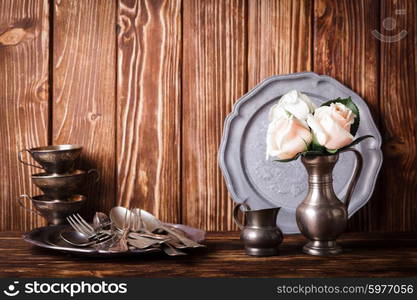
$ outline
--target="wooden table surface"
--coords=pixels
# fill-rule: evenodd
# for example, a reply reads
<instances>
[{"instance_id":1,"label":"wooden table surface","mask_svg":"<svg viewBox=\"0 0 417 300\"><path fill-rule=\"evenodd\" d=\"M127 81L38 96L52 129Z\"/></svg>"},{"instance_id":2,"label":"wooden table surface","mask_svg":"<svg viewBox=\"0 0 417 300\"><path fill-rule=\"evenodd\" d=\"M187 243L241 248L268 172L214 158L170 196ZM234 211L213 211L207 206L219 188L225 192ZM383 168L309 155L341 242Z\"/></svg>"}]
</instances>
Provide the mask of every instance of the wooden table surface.
<instances>
[{"instance_id":1,"label":"wooden table surface","mask_svg":"<svg viewBox=\"0 0 417 300\"><path fill-rule=\"evenodd\" d=\"M114 259L103 259L80 257L76 257L33 246L20 239L21 234L16 232L2 232L0 236L0 277L74 277L78 276L89 277L123 276L140 277L413 277L417 276L417 233L349 233L340 238L340 243L345 249L344 253L335 257L314 257L301 253L301 247L305 241L303 237L299 235L286 236L281 248L281 256L257 258L246 256L237 232L219 233L208 233L206 243L208 249L196 251L191 256L176 258L167 257L158 254L146 257L129 257Z\"/></svg>"}]
</instances>

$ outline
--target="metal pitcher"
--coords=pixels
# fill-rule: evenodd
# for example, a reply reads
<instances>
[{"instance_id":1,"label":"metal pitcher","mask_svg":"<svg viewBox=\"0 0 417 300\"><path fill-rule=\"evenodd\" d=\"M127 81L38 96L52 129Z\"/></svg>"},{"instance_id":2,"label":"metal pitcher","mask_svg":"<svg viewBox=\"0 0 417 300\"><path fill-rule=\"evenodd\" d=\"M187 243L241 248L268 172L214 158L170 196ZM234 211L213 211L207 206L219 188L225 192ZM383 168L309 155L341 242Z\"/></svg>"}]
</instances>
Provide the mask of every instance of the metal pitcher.
<instances>
[{"instance_id":1,"label":"metal pitcher","mask_svg":"<svg viewBox=\"0 0 417 300\"><path fill-rule=\"evenodd\" d=\"M242 231L241 232L241 239L243 240L245 247L245 251L248 255L255 256L270 256L278 254L278 246L282 243L283 237L282 231L278 227L276 223L277 216L281 207L258 210L250 210L250 207L246 203L236 204L233 213L234 221ZM238 215L241 207L245 207L244 216L245 223L243 225L239 220Z\"/></svg>"},{"instance_id":2,"label":"metal pitcher","mask_svg":"<svg viewBox=\"0 0 417 300\"><path fill-rule=\"evenodd\" d=\"M355 154L357 161L350 184L349 184L345 198L343 202L338 199L333 189L333 184L332 171L340 155L312 156L301 157L301 161L307 170L308 176L308 193L303 202L297 207L296 214L297 224L302 234L311 241L302 248L305 253L313 255L330 255L342 252L342 248L336 244L336 240L339 235L345 231L348 218L348 214L347 209L349 205L352 194L361 172L363 159L359 151L355 149L349 148L340 152L352 151Z\"/></svg>"}]
</instances>

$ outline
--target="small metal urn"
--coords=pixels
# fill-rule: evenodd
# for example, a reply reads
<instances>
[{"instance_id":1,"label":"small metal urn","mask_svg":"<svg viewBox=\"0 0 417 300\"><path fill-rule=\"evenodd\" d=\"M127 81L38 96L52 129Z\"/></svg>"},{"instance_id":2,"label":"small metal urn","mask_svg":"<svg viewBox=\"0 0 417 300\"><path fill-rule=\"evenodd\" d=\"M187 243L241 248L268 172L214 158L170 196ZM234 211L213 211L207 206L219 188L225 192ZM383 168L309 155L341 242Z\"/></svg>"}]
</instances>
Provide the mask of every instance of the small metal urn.
<instances>
[{"instance_id":1,"label":"small metal urn","mask_svg":"<svg viewBox=\"0 0 417 300\"><path fill-rule=\"evenodd\" d=\"M246 254L253 256L270 256L278 254L278 246L283 242L283 236L282 232L278 227L276 223L277 217L280 207L276 208L263 209L259 210L251 210L247 204L241 203L243 204L237 204L234 209L234 218L235 222L242 231L241 234L241 238L244 242ZM238 219L238 214L242 205L247 210L244 212L245 220L244 226Z\"/></svg>"},{"instance_id":2,"label":"small metal urn","mask_svg":"<svg viewBox=\"0 0 417 300\"><path fill-rule=\"evenodd\" d=\"M362 168L362 156L358 150L350 148L340 152L351 151L355 154L357 161L352 178L347 190L347 193L343 202L338 199L333 189L333 183L332 172L334 167L338 160L339 155L313 156L302 157L301 160L308 172L308 194L302 203L297 207L296 214L297 224L302 234L310 240L303 248L304 252L311 255L332 255L342 252L342 248L336 244L337 237L344 232L347 224L348 215L347 210L351 197Z\"/></svg>"}]
</instances>

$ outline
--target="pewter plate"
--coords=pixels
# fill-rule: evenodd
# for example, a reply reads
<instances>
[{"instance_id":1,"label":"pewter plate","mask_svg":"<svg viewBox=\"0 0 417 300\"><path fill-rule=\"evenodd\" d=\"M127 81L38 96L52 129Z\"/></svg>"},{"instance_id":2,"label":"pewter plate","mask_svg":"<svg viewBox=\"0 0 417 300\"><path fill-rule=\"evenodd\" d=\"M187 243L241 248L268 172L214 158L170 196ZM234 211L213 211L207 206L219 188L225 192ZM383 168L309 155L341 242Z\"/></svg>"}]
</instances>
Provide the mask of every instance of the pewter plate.
<instances>
[{"instance_id":1,"label":"pewter plate","mask_svg":"<svg viewBox=\"0 0 417 300\"><path fill-rule=\"evenodd\" d=\"M266 159L266 134L268 123L268 112L281 96L293 89L300 91L308 95L316 105L338 97L346 98L350 96L360 110L360 125L356 137L371 134L376 139L368 139L355 146L364 156L364 164L362 172L352 197L348 212L350 217L368 201L372 194L378 173L382 164L381 136L374 122L369 109L364 100L355 93L336 80L328 76L321 76L312 72L305 72L293 74L274 76L266 79L237 101L232 111L225 120L224 130L219 151L219 163L229 192L235 203L246 201L252 209L260 209L274 207L282 207L276 222L285 234L299 233L295 217L295 209L307 194L307 173L299 160L287 163L281 163ZM339 198L343 199L356 162L352 153L342 153L334 171L334 189Z\"/></svg>"},{"instance_id":2,"label":"pewter plate","mask_svg":"<svg viewBox=\"0 0 417 300\"><path fill-rule=\"evenodd\" d=\"M103 250L99 250L93 247L76 247L66 242L60 237L60 233L64 231L72 231L73 229L68 225L57 225L55 226L48 226L37 228L27 233L22 236L23 240L39 247L51 249L66 253L68 253L85 256L100 257L118 257L132 255L142 255L152 253L162 253L161 249L152 248L146 249L138 249L117 253ZM201 242L200 238L202 235L199 230L184 225L174 224L169 224L182 230L185 232L190 232L191 234L187 236L197 242ZM198 238L194 238L195 235Z\"/></svg>"}]
</instances>

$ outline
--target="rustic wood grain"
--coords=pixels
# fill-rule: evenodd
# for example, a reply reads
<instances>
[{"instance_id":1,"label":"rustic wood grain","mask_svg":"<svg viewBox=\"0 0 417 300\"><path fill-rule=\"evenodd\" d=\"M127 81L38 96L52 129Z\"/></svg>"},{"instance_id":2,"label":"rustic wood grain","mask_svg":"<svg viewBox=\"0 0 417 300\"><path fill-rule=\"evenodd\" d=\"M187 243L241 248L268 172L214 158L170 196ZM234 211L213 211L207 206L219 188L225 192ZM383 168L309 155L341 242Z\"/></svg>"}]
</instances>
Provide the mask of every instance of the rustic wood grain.
<instances>
[{"instance_id":1,"label":"rustic wood grain","mask_svg":"<svg viewBox=\"0 0 417 300\"><path fill-rule=\"evenodd\" d=\"M267 77L278 74L285 74L311 70L312 56L312 19L311 15L313 2L310 0L286 0L282 1L270 0L256 0L254 1L248 1L249 6L247 19L248 25L248 86L251 88Z\"/></svg>"},{"instance_id":2,"label":"rustic wood grain","mask_svg":"<svg viewBox=\"0 0 417 300\"><path fill-rule=\"evenodd\" d=\"M345 0L341 1L317 0L314 4L314 69L315 73L330 75L351 88L363 98L371 108L374 117L378 122L379 104L380 100L378 88L379 62L379 42L371 34L372 30L379 28L379 1L375 0L353 1ZM368 204L352 217L349 222L349 229L366 231L378 229L386 214L381 209L379 203L381 185L377 185L373 197Z\"/></svg>"},{"instance_id":3,"label":"rustic wood grain","mask_svg":"<svg viewBox=\"0 0 417 300\"><path fill-rule=\"evenodd\" d=\"M20 208L16 201L16 197L23 193L36 194L40 191L32 186L30 180L30 174L40 170L22 165L17 160L18 151L22 149L47 144L48 130L48 54L49 29L48 18L48 0L25 0L19 1L5 0L0 2L0 138L1 142L0 155L0 230L24 230L43 224L41 220Z\"/></svg>"},{"instance_id":4,"label":"rustic wood grain","mask_svg":"<svg viewBox=\"0 0 417 300\"><path fill-rule=\"evenodd\" d=\"M280 255L271 257L252 257L245 255L242 244L237 232L219 233L208 233L206 241L207 249L195 251L189 256L175 258L162 255L134 256L123 258L104 259L70 256L50 250L35 247L21 240L19 234L13 233L0 233L0 277L137 277L155 277L159 278L186 277L243 277L268 278L333 277L417 277L417 239L415 233L394 233L390 234L372 233L366 233L346 234L340 239L340 243L346 251L338 256L328 257L317 257L303 254L301 248L305 241L303 237L299 235L286 236L284 242L280 247Z\"/></svg>"},{"instance_id":5,"label":"rustic wood grain","mask_svg":"<svg viewBox=\"0 0 417 300\"><path fill-rule=\"evenodd\" d=\"M404 38L396 42L389 43L385 42L381 43L381 77L380 96L381 119L385 132L385 141L383 148L385 161L382 176L382 186L384 198L380 199L381 204L380 214L381 212L385 221L377 229L390 231L397 230L417 230L417 198L417 119L415 115L417 111L417 94L416 90L417 80L417 52L416 48L417 42L417 2L410 0L404 1L382 1L381 20L392 16L396 21L396 27L390 30L381 26L381 33L387 36L394 36L404 30L408 33ZM399 14L399 10L403 10L405 14Z\"/></svg>"},{"instance_id":6,"label":"rustic wood grain","mask_svg":"<svg viewBox=\"0 0 417 300\"><path fill-rule=\"evenodd\" d=\"M217 163L217 154L225 117L231 110L233 103L246 91L246 48L245 17L247 9L245 1L236 0L232 1L200 1L186 0L183 4L183 85L182 135L183 139L182 146L182 205L183 223L211 230L229 230L234 227L231 216L233 203L228 197L227 191Z\"/></svg>"},{"instance_id":7,"label":"rustic wood grain","mask_svg":"<svg viewBox=\"0 0 417 300\"><path fill-rule=\"evenodd\" d=\"M115 54L116 36L116 1L87 1L63 0L54 3L53 57L53 144L71 143L84 145L83 160L79 167L85 169L93 167L98 169L101 174L100 182L89 194L86 205L89 212L100 210L107 211L115 204L115 114L116 58Z\"/></svg>"},{"instance_id":8,"label":"rustic wood grain","mask_svg":"<svg viewBox=\"0 0 417 300\"><path fill-rule=\"evenodd\" d=\"M123 0L119 3L118 23L120 29L118 35L117 120L117 159L118 203L143 208L154 213L162 220L172 222L180 222L180 186L180 143L181 77L181 0L170 1L166 0L127 1Z\"/></svg>"}]
</instances>

